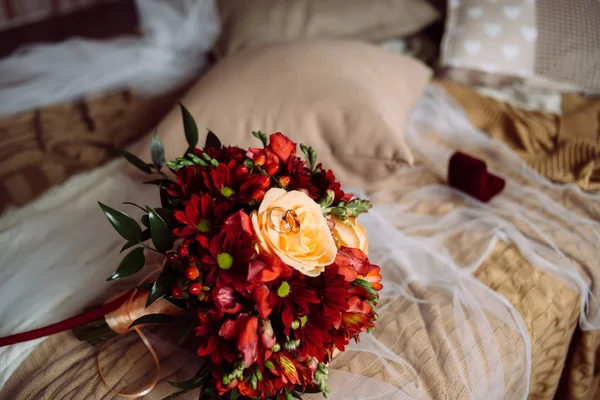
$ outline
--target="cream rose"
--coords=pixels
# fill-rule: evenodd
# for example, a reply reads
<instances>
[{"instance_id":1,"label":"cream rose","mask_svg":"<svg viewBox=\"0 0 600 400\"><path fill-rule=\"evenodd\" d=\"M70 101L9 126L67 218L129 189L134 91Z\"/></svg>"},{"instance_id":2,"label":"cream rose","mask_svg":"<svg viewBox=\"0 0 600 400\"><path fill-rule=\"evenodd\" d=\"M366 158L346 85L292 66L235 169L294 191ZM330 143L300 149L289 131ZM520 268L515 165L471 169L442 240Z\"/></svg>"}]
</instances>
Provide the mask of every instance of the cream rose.
<instances>
[{"instance_id":1,"label":"cream rose","mask_svg":"<svg viewBox=\"0 0 600 400\"><path fill-rule=\"evenodd\" d=\"M355 217L349 217L346 221L342 221L336 218L331 218L335 222L335 226L333 230L333 234L338 248L342 246L360 249L366 254L368 255L368 236L365 228L357 222Z\"/></svg>"},{"instance_id":2,"label":"cream rose","mask_svg":"<svg viewBox=\"0 0 600 400\"><path fill-rule=\"evenodd\" d=\"M287 191L277 188L272 188L266 193L258 211L252 211L251 218L254 230L258 240L258 246L265 252L276 255L284 262L305 275L314 277L322 273L325 267L335 260L337 252L337 248L326 219L323 215L320 206L302 191ZM283 212L293 209L300 225L297 232L286 231L282 227L274 224L280 224L283 216ZM271 224L269 220L269 210L273 210L271 214Z\"/></svg>"}]
</instances>

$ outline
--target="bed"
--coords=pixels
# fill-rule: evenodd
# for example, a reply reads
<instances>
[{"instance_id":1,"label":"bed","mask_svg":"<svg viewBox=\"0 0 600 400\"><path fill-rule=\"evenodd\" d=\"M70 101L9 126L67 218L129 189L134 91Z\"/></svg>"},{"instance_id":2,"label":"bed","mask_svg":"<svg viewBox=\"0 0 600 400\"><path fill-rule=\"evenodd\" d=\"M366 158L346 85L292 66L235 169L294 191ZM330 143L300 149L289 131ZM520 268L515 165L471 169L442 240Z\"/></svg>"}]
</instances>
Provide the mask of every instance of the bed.
<instances>
[{"instance_id":1,"label":"bed","mask_svg":"<svg viewBox=\"0 0 600 400\"><path fill-rule=\"evenodd\" d=\"M586 328L594 324L594 300L585 301L588 312L582 315L583 296L591 296L597 268L597 234L600 206L597 196L584 193L574 185L556 185L539 175L508 147L475 129L458 106L447 97L438 85L427 89L411 117L409 141L414 149L428 149L419 141L436 127L435 138L444 145L417 153L417 165L397 171L393 186L371 192L381 214L396 224L385 236L401 235L407 241L396 249L409 257L445 256L462 270L447 275L446 283L452 292L438 290L440 282L429 287L425 280L428 262L418 265L412 261L402 278L393 275L394 268L388 269L388 285L407 283L401 292L388 292L386 305L372 339L363 340L361 347L337 357L332 363L334 382L342 382L331 398L351 398L339 390L344 387L361 398L375 392L376 398L511 398L593 398L597 386L594 372L597 332ZM5 384L0 398L114 398L114 394L99 379L96 362L97 351L66 333L0 353ZM26 208L3 217L3 243L15 228L69 214L85 220L64 222L63 229L94 221L90 211L96 198L109 201L148 195L134 187L116 192L129 179L121 173L122 165L118 161L86 175L79 176ZM487 161L489 168L510 181L499 202L483 205L444 184L444 166L438 151L453 151L456 145ZM123 337L102 353L102 366L110 372L108 382L115 389L135 389L151 378L154 366L144 347L132 335ZM160 398L173 391L166 381L191 374L178 361L187 355L164 348L160 384L147 398ZM72 292L54 299L24 320L40 318L54 306L70 301L91 302L90 293L84 294L75 286L81 277L64 282ZM397 263L393 257L378 252L377 243L385 241L377 221L365 221L372 240L372 256L385 268L386 263ZM507 204L521 204L538 224L539 232L506 211ZM471 329L480 345L467 352L464 327ZM375 349L382 345L393 352L384 366ZM443 342L449 341L463 349L457 353L444 350ZM405 243L420 243L424 251L413 255ZM104 273L110 270L111 255L102 258ZM461 304L464 321L457 321L456 300ZM116 243L102 240L102 252L114 247ZM499 228L489 221L490 215L506 223ZM433 119L430 115L443 104L449 105ZM64 199L69 198L71 210L65 212ZM422 197L427 191L436 192L436 197ZM537 246L546 240L555 247L541 246ZM530 199L524 203L522 193L529 193ZM96 271L85 280L98 276L103 271ZM91 265L98 265L99 259L91 257ZM466 219L452 220L463 212ZM457 286L451 281L458 277L462 283ZM439 138L440 126L446 127ZM552 258L566 256L566 261ZM414 302L414 297L428 302ZM494 334L486 339L485 332Z\"/></svg>"},{"instance_id":2,"label":"bed","mask_svg":"<svg viewBox=\"0 0 600 400\"><path fill-rule=\"evenodd\" d=\"M569 94L541 95L545 106L508 103L481 94L482 89L473 90L472 74L456 63L426 88L411 86L382 88L362 97L386 109L385 123L405 122L407 151L390 130L373 119L358 121L386 133L371 139L372 154L357 145L361 161L376 173L365 175L347 155L328 150L345 138L324 136L320 130L310 131L326 117L310 114L303 128L308 141L321 140L327 162L341 172L344 181L365 191L376 203L376 215L365 222L371 238L372 259L381 265L387 285L378 328L350 351L332 360L333 399L518 399L594 399L600 386L597 357L600 346L597 276L600 272L597 255L600 248L600 195L592 192L600 187L600 176L597 171L600 101ZM103 283L83 291L83 282L102 282L117 262L119 244L96 209L96 200L112 203L151 197L149 188L131 183L131 172L119 160L74 177L23 208L11 210L0 218L0 246L11 250L0 254L0 274L0 296L6 305L0 312L0 336L65 318L91 304L97 304L121 288ZM118 339L101 352L100 364L107 373L106 384L98 374L98 350L78 341L69 331L48 338L0 350L0 399L117 399L115 391L136 391L152 380L156 367L144 346L132 334ZM487 205L447 186L448 157L459 149L485 161L489 169L508 181L505 191ZM146 398L159 399L175 392L167 382L192 376L194 358L163 341L156 341L162 357L159 384ZM383 46L405 53L407 49L430 63L437 57L430 32L398 42L389 42ZM59 232L70 249L89 248L89 252L54 252L46 236ZM350 95L331 100L354 106L348 112L372 114ZM260 47L264 37L243 31L258 42L231 41L235 46ZM181 134L168 114L158 131ZM427 71L402 65L402 71L413 71L414 81L427 81ZM223 126L221 130L232 133L228 141L241 144L237 125ZM302 31L303 39L324 35L321 25ZM414 94L415 103L408 101L394 97L394 89ZM37 269L26 275L14 266L23 260ZM330 124L340 133L348 127L343 115ZM462 73L467 86L447 81L451 74ZM425 24L436 20L437 13L429 9L421 15ZM36 295L21 297L20 287L27 287ZM219 43L221 53L240 51ZM29 311L27 315L9 312L18 306ZM381 31L365 30L379 41ZM207 85L190 93L203 96ZM239 103L238 118L247 121L241 114L245 104ZM233 104L228 98L218 99L214 103ZM381 70L371 76L398 73ZM383 84L372 77L371 88ZM83 226L94 227L93 232L84 233ZM47 258L39 258L42 248L48 252ZM248 30L261 24L240 25ZM29 259L30 246L38 251ZM227 123L223 117L209 123ZM469 11L452 10L464 17ZM233 13L230 22L242 17Z\"/></svg>"}]
</instances>

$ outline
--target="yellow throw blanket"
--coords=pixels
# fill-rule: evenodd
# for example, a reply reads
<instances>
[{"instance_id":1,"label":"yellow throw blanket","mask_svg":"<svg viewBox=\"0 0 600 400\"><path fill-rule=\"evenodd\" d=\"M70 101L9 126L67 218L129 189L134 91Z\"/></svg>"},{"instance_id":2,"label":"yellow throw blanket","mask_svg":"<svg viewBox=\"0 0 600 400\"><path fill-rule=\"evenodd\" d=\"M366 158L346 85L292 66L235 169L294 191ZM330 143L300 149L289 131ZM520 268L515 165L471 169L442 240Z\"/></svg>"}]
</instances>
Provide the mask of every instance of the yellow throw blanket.
<instances>
[{"instance_id":1,"label":"yellow throw blanket","mask_svg":"<svg viewBox=\"0 0 600 400\"><path fill-rule=\"evenodd\" d=\"M563 116L536 111L523 110L478 93L469 87L443 81L439 83L464 109L474 126L496 139L503 141L519 154L535 169L542 175L556 182L577 184L586 190L600 190L600 99L583 99L574 95L564 95L562 99Z\"/></svg>"}]
</instances>

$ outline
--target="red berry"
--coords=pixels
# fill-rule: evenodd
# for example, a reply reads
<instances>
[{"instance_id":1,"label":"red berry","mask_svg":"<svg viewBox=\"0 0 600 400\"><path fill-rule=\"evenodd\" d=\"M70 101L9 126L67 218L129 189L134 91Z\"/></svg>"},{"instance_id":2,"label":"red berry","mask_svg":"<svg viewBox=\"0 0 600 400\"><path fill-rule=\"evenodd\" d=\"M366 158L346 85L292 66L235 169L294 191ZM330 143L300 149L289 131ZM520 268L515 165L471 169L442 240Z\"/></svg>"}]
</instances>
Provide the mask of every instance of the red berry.
<instances>
[{"instance_id":1,"label":"red berry","mask_svg":"<svg viewBox=\"0 0 600 400\"><path fill-rule=\"evenodd\" d=\"M196 279L199 275L199 271L198 268L191 266L185 270L185 274L188 280L192 281Z\"/></svg>"},{"instance_id":2,"label":"red berry","mask_svg":"<svg viewBox=\"0 0 600 400\"><path fill-rule=\"evenodd\" d=\"M195 295L195 296L201 293L202 291L202 286L198 283L194 283L189 286L188 290L191 295Z\"/></svg>"},{"instance_id":3,"label":"red berry","mask_svg":"<svg viewBox=\"0 0 600 400\"><path fill-rule=\"evenodd\" d=\"M199 265L199 261L198 257L197 257L193 255L189 255L188 258L189 264L192 265Z\"/></svg>"},{"instance_id":4,"label":"red berry","mask_svg":"<svg viewBox=\"0 0 600 400\"><path fill-rule=\"evenodd\" d=\"M178 286L174 286L171 291L171 296L175 298L181 298L183 294L183 290L179 287Z\"/></svg>"},{"instance_id":5,"label":"red berry","mask_svg":"<svg viewBox=\"0 0 600 400\"><path fill-rule=\"evenodd\" d=\"M186 257L188 254L188 250L187 246L180 246L178 249L178 255L181 257Z\"/></svg>"},{"instance_id":6,"label":"red berry","mask_svg":"<svg viewBox=\"0 0 600 400\"><path fill-rule=\"evenodd\" d=\"M167 262L170 264L174 263L178 260L178 256L177 254L173 252L169 252L167 255Z\"/></svg>"}]
</instances>

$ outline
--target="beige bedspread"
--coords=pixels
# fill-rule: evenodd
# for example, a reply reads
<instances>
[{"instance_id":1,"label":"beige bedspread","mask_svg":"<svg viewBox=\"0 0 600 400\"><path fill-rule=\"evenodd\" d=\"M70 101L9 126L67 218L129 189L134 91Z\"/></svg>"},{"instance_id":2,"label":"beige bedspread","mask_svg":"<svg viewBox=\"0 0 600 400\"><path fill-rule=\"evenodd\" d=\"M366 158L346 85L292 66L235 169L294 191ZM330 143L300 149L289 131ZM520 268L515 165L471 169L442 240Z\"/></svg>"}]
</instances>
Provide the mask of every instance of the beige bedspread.
<instances>
[{"instance_id":1,"label":"beige bedspread","mask_svg":"<svg viewBox=\"0 0 600 400\"><path fill-rule=\"evenodd\" d=\"M598 389L598 380L596 356L599 352L600 336L596 331L581 332L577 327L581 308L578 292L528 262L515 246L500 242L478 270L475 276L483 283L503 296L512 303L521 316L530 335L532 350L532 366L529 399L593 399ZM117 397L99 379L96 363L96 350L76 340L70 332L50 337L38 347L11 377L0 394L0 399L109 399ZM378 327L374 333L379 340L391 346L409 346L419 352L420 365L416 367L427 392L433 399L457 399L468 398L468 394L459 390L444 375L440 366L448 355L437 351L435 344L442 340L440 330L425 322L422 309L413 303L398 301L381 313ZM102 358L109 382L117 390L133 391L152 379L154 372L152 360L141 343L132 335L117 339L106 351ZM386 375L367 354L351 352L341 355L332 362L335 368L385 380ZM536 167L538 159L527 157L542 148L556 147L556 137L527 141L521 135L519 141L506 129L496 136L510 144L521 143L520 153ZM179 370L166 360L160 367L161 382L147 398L157 399L175 391L166 381L189 376L189 372ZM554 178L558 176L567 177L585 187L593 188L596 174L586 172L573 174L571 159L566 158L564 163L556 163L548 175ZM563 121L557 116L542 117L539 126L525 117L517 126L524 131L536 129L540 126L559 127ZM592 218L600 218L599 204L590 202L571 205ZM458 205L445 203L444 210L435 209L440 205L420 204L419 212L433 215ZM475 92L468 94L455 92L450 90L464 104L478 104ZM464 237L450 244L460 251L468 251L472 237ZM497 336L508 345L503 356L510 357L511 333L496 331ZM508 378L506 398L510 399L511 379L519 379L519 374ZM396 185L416 186L421 182L403 182L401 176ZM467 107L467 113L477 126L474 109ZM412 292L424 294L428 288L411 287ZM497 126L481 127L495 135ZM569 205L569 199L562 199L562 205ZM432 176L424 176L425 180L437 179ZM513 117L507 116L509 121L516 121ZM537 168L543 173L549 169ZM439 308L440 315L447 311ZM531 132L529 138L536 136Z\"/></svg>"}]
</instances>

